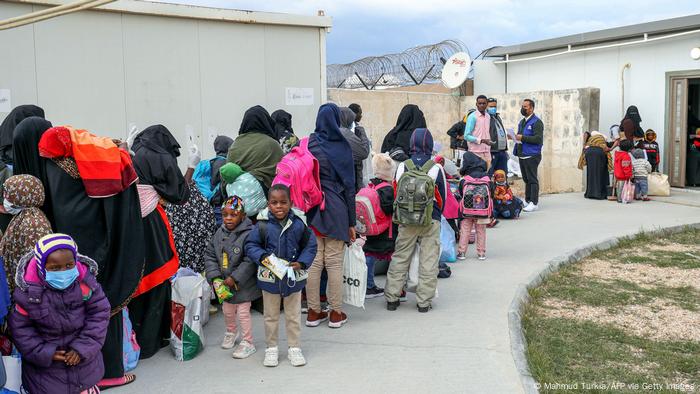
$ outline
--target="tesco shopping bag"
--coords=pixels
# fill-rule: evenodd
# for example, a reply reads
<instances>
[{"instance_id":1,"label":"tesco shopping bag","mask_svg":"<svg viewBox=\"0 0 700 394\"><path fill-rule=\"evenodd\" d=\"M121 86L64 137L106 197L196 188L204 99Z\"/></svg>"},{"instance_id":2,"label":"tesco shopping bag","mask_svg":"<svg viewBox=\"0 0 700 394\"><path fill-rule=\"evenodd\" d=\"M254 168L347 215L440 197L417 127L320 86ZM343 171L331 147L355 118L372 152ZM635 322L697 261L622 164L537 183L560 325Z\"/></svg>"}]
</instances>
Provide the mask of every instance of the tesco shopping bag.
<instances>
[{"instance_id":1,"label":"tesco shopping bag","mask_svg":"<svg viewBox=\"0 0 700 394\"><path fill-rule=\"evenodd\" d=\"M447 219L443 216L441 219L441 228L440 235L441 249L440 262L455 262L457 258L457 247L455 233L451 226L448 224Z\"/></svg>"},{"instance_id":2,"label":"tesco shopping bag","mask_svg":"<svg viewBox=\"0 0 700 394\"><path fill-rule=\"evenodd\" d=\"M171 306L171 334L170 345L176 359L180 361L187 361L193 359L204 347L205 340L203 326L208 318L208 305L211 288L204 277L198 274L191 276L186 273L181 274L182 268L173 280Z\"/></svg>"},{"instance_id":3,"label":"tesco shopping bag","mask_svg":"<svg viewBox=\"0 0 700 394\"><path fill-rule=\"evenodd\" d=\"M364 309L364 305L367 285L367 268L365 256L362 247L356 242L345 248L345 252L343 268L343 302L349 305L355 306Z\"/></svg>"}]
</instances>

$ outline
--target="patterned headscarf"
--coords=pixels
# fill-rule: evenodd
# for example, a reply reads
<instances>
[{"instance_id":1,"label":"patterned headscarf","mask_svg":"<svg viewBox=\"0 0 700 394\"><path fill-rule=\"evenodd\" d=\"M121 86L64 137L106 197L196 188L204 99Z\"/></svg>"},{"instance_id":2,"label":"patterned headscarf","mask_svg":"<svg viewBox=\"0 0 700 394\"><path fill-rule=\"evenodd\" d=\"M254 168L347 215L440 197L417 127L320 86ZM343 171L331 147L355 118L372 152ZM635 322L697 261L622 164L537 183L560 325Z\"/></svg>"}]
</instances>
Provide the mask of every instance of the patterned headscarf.
<instances>
[{"instance_id":1,"label":"patterned headscarf","mask_svg":"<svg viewBox=\"0 0 700 394\"><path fill-rule=\"evenodd\" d=\"M222 206L222 209L227 208L231 209L235 212L245 212L245 208L243 199L235 195L226 200Z\"/></svg>"},{"instance_id":2,"label":"patterned headscarf","mask_svg":"<svg viewBox=\"0 0 700 394\"><path fill-rule=\"evenodd\" d=\"M45 198L43 185L39 179L30 175L16 175L9 178L3 185L4 192L3 197L15 206L21 207L22 211L13 217L0 243L0 254L4 259L5 269L10 287L13 288L16 267L21 257L33 249L37 241L46 235L52 233L52 228L45 214L40 208L44 203Z\"/></svg>"},{"instance_id":3,"label":"patterned headscarf","mask_svg":"<svg viewBox=\"0 0 700 394\"><path fill-rule=\"evenodd\" d=\"M49 256L54 252L61 250L68 250L73 253L74 258L77 258L78 250L76 243L69 235L58 233L50 234L43 237L36 243L34 250L34 255L38 264L38 268L43 277L45 274L45 267Z\"/></svg>"}]
</instances>

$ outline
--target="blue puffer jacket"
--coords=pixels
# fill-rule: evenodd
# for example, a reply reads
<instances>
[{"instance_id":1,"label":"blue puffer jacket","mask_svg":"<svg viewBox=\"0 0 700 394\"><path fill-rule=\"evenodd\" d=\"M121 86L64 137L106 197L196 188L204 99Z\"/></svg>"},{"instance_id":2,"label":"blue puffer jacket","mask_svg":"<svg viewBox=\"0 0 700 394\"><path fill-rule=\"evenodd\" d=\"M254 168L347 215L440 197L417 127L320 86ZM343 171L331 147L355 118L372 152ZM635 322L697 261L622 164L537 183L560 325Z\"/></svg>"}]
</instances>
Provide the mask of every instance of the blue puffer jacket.
<instances>
[{"instance_id":1,"label":"blue puffer jacket","mask_svg":"<svg viewBox=\"0 0 700 394\"><path fill-rule=\"evenodd\" d=\"M311 229L306 226L304 214L299 211L293 210L289 212L288 219L284 228L268 209L265 209L258 214L258 223L249 234L245 246L246 255L254 262L258 264L257 284L260 289L267 292L284 296L301 291L305 286L308 275L306 270L312 264L317 252L317 243L316 238ZM260 263L271 254L288 261L301 263L303 269L296 273L296 281L293 286L288 286L288 278L279 279ZM266 223L266 241L261 240L260 227L261 222ZM306 245L302 248L302 241L305 232L308 232Z\"/></svg>"}]
</instances>

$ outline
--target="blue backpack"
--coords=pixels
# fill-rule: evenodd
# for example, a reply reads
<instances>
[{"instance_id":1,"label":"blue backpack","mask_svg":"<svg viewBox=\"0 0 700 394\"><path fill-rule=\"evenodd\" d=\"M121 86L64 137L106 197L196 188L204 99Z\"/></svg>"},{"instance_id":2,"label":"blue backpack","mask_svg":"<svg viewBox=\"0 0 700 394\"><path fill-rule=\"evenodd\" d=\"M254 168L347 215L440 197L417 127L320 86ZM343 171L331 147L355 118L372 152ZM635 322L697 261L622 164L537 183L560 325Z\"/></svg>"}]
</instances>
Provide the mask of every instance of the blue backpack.
<instances>
[{"instance_id":1,"label":"blue backpack","mask_svg":"<svg viewBox=\"0 0 700 394\"><path fill-rule=\"evenodd\" d=\"M196 167L192 178L195 184L205 198L210 202L212 198L219 190L221 185L218 185L212 189L211 185L212 173L212 169L211 164L213 160L203 160ZM217 156L214 160L226 160L226 157Z\"/></svg>"},{"instance_id":2,"label":"blue backpack","mask_svg":"<svg viewBox=\"0 0 700 394\"><path fill-rule=\"evenodd\" d=\"M136 340L136 336L131 323L128 312L128 308L122 308L123 328L123 359L124 371L127 372L135 369L138 363L140 355L140 347Z\"/></svg>"}]
</instances>

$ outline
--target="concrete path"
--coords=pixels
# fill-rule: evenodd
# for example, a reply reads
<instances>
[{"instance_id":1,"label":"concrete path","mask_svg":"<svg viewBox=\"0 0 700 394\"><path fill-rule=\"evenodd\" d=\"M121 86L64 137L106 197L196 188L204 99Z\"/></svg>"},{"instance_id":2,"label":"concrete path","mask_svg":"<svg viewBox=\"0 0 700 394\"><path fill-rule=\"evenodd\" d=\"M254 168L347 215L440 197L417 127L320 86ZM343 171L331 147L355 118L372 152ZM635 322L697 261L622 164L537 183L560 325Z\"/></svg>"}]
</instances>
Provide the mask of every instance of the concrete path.
<instances>
[{"instance_id":1,"label":"concrete path","mask_svg":"<svg viewBox=\"0 0 700 394\"><path fill-rule=\"evenodd\" d=\"M174 360L168 348L138 365L136 382L126 388L109 391L115 393L231 393L260 392L353 393L432 392L517 393L523 391L510 352L507 310L518 284L543 267L546 261L586 244L653 228L700 222L700 208L654 202L621 205L613 202L585 200L580 193L542 197L541 211L524 215L519 221L502 223L499 227L488 231L488 261L479 263L472 248L466 262L452 264L452 278L439 280L439 298L434 301L434 309L426 314L418 314L413 296L395 312L386 312L384 298L368 300L365 311L348 306L349 323L341 329L333 330L325 326L303 329L302 346L309 365L301 368L291 368L282 349L280 367L263 368L264 336L261 314L254 314L254 336L258 352L247 360L235 360L218 347L224 332L222 316L217 315L206 328L207 349L194 360L182 363Z\"/></svg>"}]
</instances>

